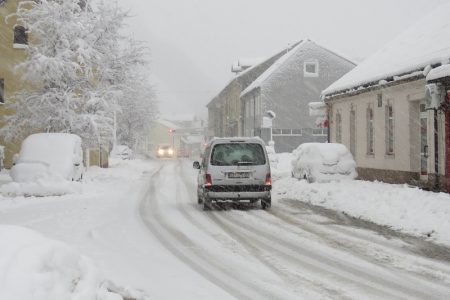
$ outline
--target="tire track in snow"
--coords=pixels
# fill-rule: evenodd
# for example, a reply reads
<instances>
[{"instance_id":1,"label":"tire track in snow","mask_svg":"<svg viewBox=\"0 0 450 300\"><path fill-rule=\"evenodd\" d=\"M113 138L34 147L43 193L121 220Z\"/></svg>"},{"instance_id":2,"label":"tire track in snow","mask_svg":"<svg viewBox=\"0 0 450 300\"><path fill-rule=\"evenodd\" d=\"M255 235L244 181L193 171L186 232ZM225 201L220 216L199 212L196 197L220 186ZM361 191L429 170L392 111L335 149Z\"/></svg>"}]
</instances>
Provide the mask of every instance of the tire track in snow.
<instances>
[{"instance_id":1,"label":"tire track in snow","mask_svg":"<svg viewBox=\"0 0 450 300\"><path fill-rule=\"evenodd\" d=\"M241 282L236 274L233 274L218 262L206 255L201 255L195 250L199 248L191 239L169 223L164 217L158 205L159 197L165 197L162 195L158 195L156 185L162 177L162 171L166 168L174 165L171 162L162 166L158 171L153 174L147 195L141 202L139 210L142 220L147 227L155 236L169 251L183 262L212 283L238 299L281 299L276 295L272 294L251 282Z\"/></svg>"},{"instance_id":2,"label":"tire track in snow","mask_svg":"<svg viewBox=\"0 0 450 300\"><path fill-rule=\"evenodd\" d=\"M235 231L231 231L227 226L220 226L230 238L236 241L251 254L255 258L272 271L291 288L291 290L301 294L300 287L304 288L305 286L319 294L322 298L326 296L324 294L331 299L337 296L342 299L346 297L339 290L333 289L313 281L301 275L296 272L292 272L289 267L283 266L281 262L273 255L273 251L267 251L267 249L263 247L257 247L253 241ZM204 226L199 222L197 218L200 214L204 217L205 214L210 214L214 212L205 212L200 209L195 209L196 217L192 212L188 211L181 201L179 201L179 207L182 214L187 219L200 230L204 231L214 238L214 235L206 231ZM193 206L197 206L195 186L186 181L186 173L183 169L181 178L188 195L190 195L190 201ZM178 167L182 170L182 165Z\"/></svg>"},{"instance_id":3,"label":"tire track in snow","mask_svg":"<svg viewBox=\"0 0 450 300\"><path fill-rule=\"evenodd\" d=\"M267 231L263 231L236 218L231 212L220 214L207 214L212 220L224 228L228 228L227 232L238 240L246 242L250 240L273 251L286 255L285 250L280 251L279 247L274 247L261 241L261 237L267 236L268 241L276 241L276 245L280 245L294 252L300 250L302 259L298 259L296 255L288 254L287 257L301 265L305 265L319 272L332 273L345 281L361 286L373 291L375 295L380 294L394 298L428 298L433 297L437 299L444 297L446 295L429 289L424 293L421 288L408 283L397 281L391 270L381 269L381 273L378 277L368 272L361 270L359 266L350 266L347 262L314 253L306 248L301 248L287 241L281 239L275 235L269 235ZM247 231L248 235L242 236L242 231ZM313 265L306 260L314 261ZM413 279L416 283L421 281ZM252 238L252 236L258 236L258 238ZM323 267L323 262L327 263ZM330 266L334 267L330 271ZM251 231L248 227L252 227ZM375 266L380 269L381 267Z\"/></svg>"},{"instance_id":4,"label":"tire track in snow","mask_svg":"<svg viewBox=\"0 0 450 300\"><path fill-rule=\"evenodd\" d=\"M363 260L379 265L383 265L383 267L395 271L407 272L407 273L415 276L419 276L426 281L435 280L443 288L448 287L450 275L450 267L433 262L430 266L430 259L417 257L417 254L412 254L403 249L400 249L388 241L383 241L365 236L359 232L353 232L344 228L337 228L334 226L327 226L320 228L319 224L311 225L312 220L303 220L296 218L283 208L275 207L275 208L264 212L273 215L274 219L267 218L263 215L253 211L249 211L252 216L279 226L283 226L296 235L300 234L297 229L310 233L328 245L334 246L340 249L350 253ZM377 258L372 254L375 250L392 258L399 260L409 259L408 263L415 263L414 268L407 269L405 266L398 266L387 263L385 258ZM370 245L372 252L366 248Z\"/></svg>"}]
</instances>

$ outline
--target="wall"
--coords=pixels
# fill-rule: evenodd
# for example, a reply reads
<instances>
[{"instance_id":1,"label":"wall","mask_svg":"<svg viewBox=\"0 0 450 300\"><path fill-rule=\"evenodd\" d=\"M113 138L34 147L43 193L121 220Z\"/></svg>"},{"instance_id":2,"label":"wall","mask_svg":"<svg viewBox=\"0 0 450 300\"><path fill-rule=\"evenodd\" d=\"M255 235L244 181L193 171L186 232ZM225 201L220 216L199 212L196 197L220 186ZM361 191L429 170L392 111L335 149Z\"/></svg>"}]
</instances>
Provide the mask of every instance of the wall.
<instances>
[{"instance_id":1,"label":"wall","mask_svg":"<svg viewBox=\"0 0 450 300\"><path fill-rule=\"evenodd\" d=\"M13 29L16 24L16 19L13 17L9 18L7 24L5 18L16 11L18 1L13 0L9 0L0 5L0 43L1 47L0 64L0 78L4 79L5 91L5 103L9 103L13 100L11 98L14 93L20 90L24 87L20 79L21 75L15 71L15 66L26 58L25 50L21 49L17 49L13 48ZM19 151L21 141L7 142L0 138L0 144L5 146L5 167L9 169L12 165L12 156ZM4 116L13 113L5 109L5 104L0 104L0 116Z\"/></svg>"},{"instance_id":2,"label":"wall","mask_svg":"<svg viewBox=\"0 0 450 300\"><path fill-rule=\"evenodd\" d=\"M425 78L400 84L342 98L329 102L330 112L330 142L336 142L336 116L339 111L341 115L342 123L342 143L350 149L350 111L355 109L356 117L356 147L354 155L358 166L360 178L370 180L380 180L395 183L429 184L426 177L422 176L422 183L420 183L420 164L421 160L420 131L420 104L425 102ZM427 160L427 167L430 180L434 175L434 126L433 111L428 111L424 113L427 117L427 142L429 149L429 156ZM386 154L386 104L392 104L394 113L394 154ZM367 110L370 106L373 110L374 116L374 154L368 153L368 137ZM443 153L444 149L444 138L443 131L444 119L443 114L438 114L440 154L439 172L443 175L444 167ZM378 106L378 94L382 95L382 107Z\"/></svg>"}]
</instances>

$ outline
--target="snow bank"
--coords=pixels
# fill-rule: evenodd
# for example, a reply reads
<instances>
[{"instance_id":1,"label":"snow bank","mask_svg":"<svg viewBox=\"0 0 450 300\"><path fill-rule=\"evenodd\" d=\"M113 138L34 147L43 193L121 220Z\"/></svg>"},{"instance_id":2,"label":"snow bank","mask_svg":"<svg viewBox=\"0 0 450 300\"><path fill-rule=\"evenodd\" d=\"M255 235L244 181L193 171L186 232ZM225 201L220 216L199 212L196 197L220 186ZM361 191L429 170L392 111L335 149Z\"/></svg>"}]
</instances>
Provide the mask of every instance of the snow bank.
<instances>
[{"instance_id":1,"label":"snow bank","mask_svg":"<svg viewBox=\"0 0 450 300\"><path fill-rule=\"evenodd\" d=\"M111 300L122 299L121 295L109 291L108 283L100 278L99 273L90 260L75 251L65 244L45 237L38 233L31 230L16 226L0 225L0 240L2 241L0 249L0 299L27 300L59 300L63 299L72 300Z\"/></svg>"},{"instance_id":2,"label":"snow bank","mask_svg":"<svg viewBox=\"0 0 450 300\"><path fill-rule=\"evenodd\" d=\"M450 246L450 194L423 191L417 188L412 188L406 185L395 185L377 182L357 181L347 181L327 183L308 183L302 180L286 177L274 182L274 195L283 195L282 198L295 199L343 212L354 217L364 219L379 224L389 226L396 230L417 236L424 237L429 240Z\"/></svg>"},{"instance_id":3,"label":"snow bank","mask_svg":"<svg viewBox=\"0 0 450 300\"><path fill-rule=\"evenodd\" d=\"M0 193L4 196L12 196L10 197L21 196L29 197L32 196L40 197L51 196L60 196L68 194L78 194L82 192L82 185L78 182L72 182L64 180L50 180L43 178L44 179L39 179L33 182L11 182L0 186Z\"/></svg>"}]
</instances>

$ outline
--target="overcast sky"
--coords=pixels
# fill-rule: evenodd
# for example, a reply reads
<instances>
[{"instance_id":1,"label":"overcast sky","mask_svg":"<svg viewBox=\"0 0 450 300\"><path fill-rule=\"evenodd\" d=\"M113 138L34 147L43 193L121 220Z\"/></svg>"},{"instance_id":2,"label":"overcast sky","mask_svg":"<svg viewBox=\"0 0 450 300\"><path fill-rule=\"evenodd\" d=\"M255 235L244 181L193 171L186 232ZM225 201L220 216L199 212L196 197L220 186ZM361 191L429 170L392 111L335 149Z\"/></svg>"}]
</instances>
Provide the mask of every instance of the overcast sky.
<instances>
[{"instance_id":1,"label":"overcast sky","mask_svg":"<svg viewBox=\"0 0 450 300\"><path fill-rule=\"evenodd\" d=\"M129 11L132 17L128 20L129 25L127 29L136 39L146 41L151 49L152 57L151 67L162 114L179 118L196 114L206 116L205 106L228 82L233 76L230 70L232 62L241 57L268 57L289 45L307 37L333 51L356 61L360 61L377 50L424 15L449 0L221 0L119 0L122 6Z\"/></svg>"}]
</instances>

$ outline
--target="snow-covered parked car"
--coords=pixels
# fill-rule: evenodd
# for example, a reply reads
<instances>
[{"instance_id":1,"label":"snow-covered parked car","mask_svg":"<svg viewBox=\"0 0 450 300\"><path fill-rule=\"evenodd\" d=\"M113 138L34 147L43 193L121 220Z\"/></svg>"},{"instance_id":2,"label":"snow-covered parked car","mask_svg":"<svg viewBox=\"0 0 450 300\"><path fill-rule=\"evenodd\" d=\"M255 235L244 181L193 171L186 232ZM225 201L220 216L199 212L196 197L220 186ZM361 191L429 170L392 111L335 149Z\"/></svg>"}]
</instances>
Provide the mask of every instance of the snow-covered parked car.
<instances>
[{"instance_id":1,"label":"snow-covered parked car","mask_svg":"<svg viewBox=\"0 0 450 300\"><path fill-rule=\"evenodd\" d=\"M345 179L353 179L357 178L356 165L352 155L344 145L336 143L304 143L297 148L293 153L294 157L292 161L292 176L299 179L305 179L309 182L326 182Z\"/></svg>"},{"instance_id":2,"label":"snow-covered parked car","mask_svg":"<svg viewBox=\"0 0 450 300\"><path fill-rule=\"evenodd\" d=\"M115 146L114 146L110 153L110 156L114 158L118 158L124 160L128 160L132 158L133 154L133 152L128 146L124 145L117 145Z\"/></svg>"},{"instance_id":3,"label":"snow-covered parked car","mask_svg":"<svg viewBox=\"0 0 450 300\"><path fill-rule=\"evenodd\" d=\"M82 180L84 170L83 159L83 154L81 144L81 138L77 135L65 133L39 133L28 136L22 143L20 153L14 157L14 165L11 170L10 174L14 182L33 182L41 179L62 180L60 179L76 181Z\"/></svg>"}]
</instances>

